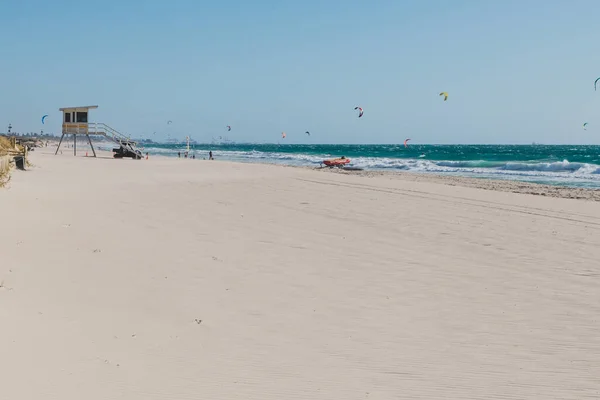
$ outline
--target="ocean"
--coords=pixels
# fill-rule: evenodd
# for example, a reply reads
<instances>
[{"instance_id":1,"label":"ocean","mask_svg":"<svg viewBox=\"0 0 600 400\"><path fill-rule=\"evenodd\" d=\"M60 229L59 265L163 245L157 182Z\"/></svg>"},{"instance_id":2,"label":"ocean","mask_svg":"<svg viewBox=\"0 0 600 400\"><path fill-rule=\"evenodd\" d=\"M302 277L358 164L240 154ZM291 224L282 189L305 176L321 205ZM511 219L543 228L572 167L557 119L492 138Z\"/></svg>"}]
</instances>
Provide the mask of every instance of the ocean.
<instances>
[{"instance_id":1,"label":"ocean","mask_svg":"<svg viewBox=\"0 0 600 400\"><path fill-rule=\"evenodd\" d=\"M348 145L242 144L197 144L190 147L198 159L208 158L208 151L212 151L215 159L249 162L270 163L298 166L319 166L321 160L343 156L351 159L351 166L372 170L399 171L475 177L493 179L504 179L575 187L600 188L600 146L574 145L411 145L407 148L402 145ZM144 150L151 154L177 157L177 151L185 151L185 144L162 144L158 145L147 145Z\"/></svg>"}]
</instances>

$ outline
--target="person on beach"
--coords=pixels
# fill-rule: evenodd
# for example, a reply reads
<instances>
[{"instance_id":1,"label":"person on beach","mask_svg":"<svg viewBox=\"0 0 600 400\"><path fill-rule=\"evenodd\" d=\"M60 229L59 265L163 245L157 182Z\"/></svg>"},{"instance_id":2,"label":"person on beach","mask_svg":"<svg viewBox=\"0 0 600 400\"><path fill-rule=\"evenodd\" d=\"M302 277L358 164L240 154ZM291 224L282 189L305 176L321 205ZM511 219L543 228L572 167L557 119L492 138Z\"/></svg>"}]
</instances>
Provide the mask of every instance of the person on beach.
<instances>
[{"instance_id":1,"label":"person on beach","mask_svg":"<svg viewBox=\"0 0 600 400\"><path fill-rule=\"evenodd\" d=\"M209 160L213 160L213 158L212 151L209 151Z\"/></svg>"},{"instance_id":2,"label":"person on beach","mask_svg":"<svg viewBox=\"0 0 600 400\"><path fill-rule=\"evenodd\" d=\"M178 158L181 158L181 152L178 152Z\"/></svg>"}]
</instances>

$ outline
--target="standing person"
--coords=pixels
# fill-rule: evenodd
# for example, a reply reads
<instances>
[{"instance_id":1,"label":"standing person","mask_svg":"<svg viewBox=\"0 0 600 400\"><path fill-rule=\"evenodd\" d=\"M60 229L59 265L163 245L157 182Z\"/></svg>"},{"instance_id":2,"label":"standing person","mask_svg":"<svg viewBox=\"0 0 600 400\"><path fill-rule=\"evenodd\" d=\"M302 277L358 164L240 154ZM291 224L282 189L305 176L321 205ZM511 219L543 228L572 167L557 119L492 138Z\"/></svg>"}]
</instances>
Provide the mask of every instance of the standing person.
<instances>
[{"instance_id":1,"label":"standing person","mask_svg":"<svg viewBox=\"0 0 600 400\"><path fill-rule=\"evenodd\" d=\"M209 160L213 160L213 156L212 151L209 151Z\"/></svg>"},{"instance_id":2,"label":"standing person","mask_svg":"<svg viewBox=\"0 0 600 400\"><path fill-rule=\"evenodd\" d=\"M178 154L178 158L181 158L181 153L179 150Z\"/></svg>"}]
</instances>

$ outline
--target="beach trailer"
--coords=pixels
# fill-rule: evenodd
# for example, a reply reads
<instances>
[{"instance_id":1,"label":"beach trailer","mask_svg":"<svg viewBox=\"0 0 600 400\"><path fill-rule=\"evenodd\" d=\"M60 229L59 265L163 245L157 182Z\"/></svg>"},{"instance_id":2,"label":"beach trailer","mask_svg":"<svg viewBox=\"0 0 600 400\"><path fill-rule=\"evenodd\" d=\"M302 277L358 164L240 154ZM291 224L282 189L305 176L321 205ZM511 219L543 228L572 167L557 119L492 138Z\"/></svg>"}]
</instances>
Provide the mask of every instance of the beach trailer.
<instances>
[{"instance_id":1,"label":"beach trailer","mask_svg":"<svg viewBox=\"0 0 600 400\"><path fill-rule=\"evenodd\" d=\"M137 147L137 142L131 140L129 136L123 134L104 123L94 122L90 122L89 117L89 111L93 109L98 109L96 104L91 106L66 107L58 109L63 113L62 124L62 135L57 148L55 155L57 155L63 140L66 135L73 135L73 143L74 155L76 155L77 149L77 136L85 136L89 142L94 158L96 154L90 135L104 136L117 144L119 148L113 150L115 158L129 157L135 159L143 159L142 152Z\"/></svg>"}]
</instances>

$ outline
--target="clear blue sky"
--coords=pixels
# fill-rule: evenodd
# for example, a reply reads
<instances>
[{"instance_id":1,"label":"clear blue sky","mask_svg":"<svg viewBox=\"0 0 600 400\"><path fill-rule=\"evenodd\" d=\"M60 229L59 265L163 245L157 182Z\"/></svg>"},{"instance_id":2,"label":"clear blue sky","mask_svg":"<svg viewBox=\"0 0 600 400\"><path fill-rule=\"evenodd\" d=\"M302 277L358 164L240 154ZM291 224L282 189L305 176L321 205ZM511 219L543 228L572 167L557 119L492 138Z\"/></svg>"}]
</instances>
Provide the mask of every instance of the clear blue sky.
<instances>
[{"instance_id":1,"label":"clear blue sky","mask_svg":"<svg viewBox=\"0 0 600 400\"><path fill-rule=\"evenodd\" d=\"M169 134L181 138L189 134L200 142L225 133L235 141L277 141L281 131L287 131L289 143L398 143L411 136L414 143L600 143L600 90L594 93L593 82L600 74L600 3L596 0L416 0L410 1L302 0L221 0L123 1L7 0L0 2L0 132L10 123L21 132L60 132L60 107L93 104L101 106L90 117L132 135L164 139ZM360 104L366 114L359 120L353 108ZM437 94L446 90L451 96L446 103ZM40 121L41 115L50 114L44 127ZM582 129L582 122L590 122L587 132ZM232 125L232 132L226 133L225 125ZM311 130L310 140L302 133Z\"/></svg>"}]
</instances>

